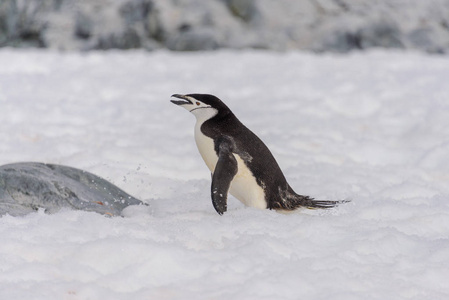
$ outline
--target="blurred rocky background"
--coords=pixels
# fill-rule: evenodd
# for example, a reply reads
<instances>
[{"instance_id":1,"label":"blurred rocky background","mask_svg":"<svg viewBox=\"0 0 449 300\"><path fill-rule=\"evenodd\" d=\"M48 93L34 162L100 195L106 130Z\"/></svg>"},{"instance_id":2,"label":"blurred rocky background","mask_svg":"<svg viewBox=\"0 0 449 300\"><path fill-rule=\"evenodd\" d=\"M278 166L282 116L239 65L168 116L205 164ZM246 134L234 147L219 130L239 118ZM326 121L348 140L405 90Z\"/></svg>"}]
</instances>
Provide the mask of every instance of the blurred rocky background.
<instances>
[{"instance_id":1,"label":"blurred rocky background","mask_svg":"<svg viewBox=\"0 0 449 300\"><path fill-rule=\"evenodd\" d=\"M36 47L66 50L117 49L143 48L150 50L161 48L180 51L207 50L222 48L231 48L235 49L254 48L281 50L299 49L317 51L347 52L356 49L365 49L374 47L416 49L434 53L447 53L449 49L449 0L223 0L0 0L0 47Z\"/></svg>"}]
</instances>

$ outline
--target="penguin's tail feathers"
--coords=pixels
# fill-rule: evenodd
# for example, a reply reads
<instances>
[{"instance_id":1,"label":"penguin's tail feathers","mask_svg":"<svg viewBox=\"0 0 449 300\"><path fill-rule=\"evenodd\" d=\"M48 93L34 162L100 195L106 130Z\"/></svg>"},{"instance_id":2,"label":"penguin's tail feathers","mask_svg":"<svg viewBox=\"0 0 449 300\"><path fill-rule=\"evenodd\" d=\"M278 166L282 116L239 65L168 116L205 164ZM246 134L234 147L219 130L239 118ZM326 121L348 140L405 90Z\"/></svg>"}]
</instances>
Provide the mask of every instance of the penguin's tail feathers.
<instances>
[{"instance_id":1,"label":"penguin's tail feathers","mask_svg":"<svg viewBox=\"0 0 449 300\"><path fill-rule=\"evenodd\" d=\"M306 196L300 195L296 195L294 202L295 202L297 208L298 207L304 207L310 209L327 209L332 208L345 203L352 202L349 200L316 200L313 198Z\"/></svg>"}]
</instances>

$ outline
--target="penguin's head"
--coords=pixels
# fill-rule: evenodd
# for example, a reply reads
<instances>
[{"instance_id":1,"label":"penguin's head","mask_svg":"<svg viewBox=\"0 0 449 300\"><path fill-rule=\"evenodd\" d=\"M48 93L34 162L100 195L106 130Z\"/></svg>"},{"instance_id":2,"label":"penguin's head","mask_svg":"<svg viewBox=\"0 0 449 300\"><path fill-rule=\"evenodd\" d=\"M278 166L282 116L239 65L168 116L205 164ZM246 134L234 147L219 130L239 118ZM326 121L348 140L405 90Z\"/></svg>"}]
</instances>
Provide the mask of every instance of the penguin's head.
<instances>
[{"instance_id":1,"label":"penguin's head","mask_svg":"<svg viewBox=\"0 0 449 300\"><path fill-rule=\"evenodd\" d=\"M196 116L197 119L209 119L219 114L224 114L229 112L229 108L218 98L212 95L206 94L191 94L183 95L179 94L175 94L171 96L171 102L184 108Z\"/></svg>"}]
</instances>

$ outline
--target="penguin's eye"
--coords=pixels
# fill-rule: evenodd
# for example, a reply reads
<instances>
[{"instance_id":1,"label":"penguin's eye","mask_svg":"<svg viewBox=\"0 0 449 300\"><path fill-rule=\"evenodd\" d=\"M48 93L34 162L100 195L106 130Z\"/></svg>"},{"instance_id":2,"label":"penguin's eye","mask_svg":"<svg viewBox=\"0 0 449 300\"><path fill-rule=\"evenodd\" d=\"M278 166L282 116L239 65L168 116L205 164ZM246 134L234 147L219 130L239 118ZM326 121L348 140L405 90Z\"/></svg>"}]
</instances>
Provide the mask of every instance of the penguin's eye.
<instances>
[{"instance_id":1,"label":"penguin's eye","mask_svg":"<svg viewBox=\"0 0 449 300\"><path fill-rule=\"evenodd\" d=\"M196 105L199 106L200 104L200 102L196 102Z\"/></svg>"}]
</instances>

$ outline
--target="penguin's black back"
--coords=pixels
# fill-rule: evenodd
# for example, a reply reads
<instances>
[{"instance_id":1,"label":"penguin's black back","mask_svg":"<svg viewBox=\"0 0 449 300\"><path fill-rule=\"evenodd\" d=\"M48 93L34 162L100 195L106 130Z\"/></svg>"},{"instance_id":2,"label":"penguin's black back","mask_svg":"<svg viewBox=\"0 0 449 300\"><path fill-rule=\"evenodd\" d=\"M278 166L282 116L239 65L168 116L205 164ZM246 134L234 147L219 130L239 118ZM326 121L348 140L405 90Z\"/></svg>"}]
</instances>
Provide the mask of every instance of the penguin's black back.
<instances>
[{"instance_id":1,"label":"penguin's black back","mask_svg":"<svg viewBox=\"0 0 449 300\"><path fill-rule=\"evenodd\" d=\"M276 160L268 148L255 134L239 121L229 109L220 110L217 115L203 123L201 130L204 134L214 140L215 148L218 155L218 145L223 138L231 142L232 146L232 152L239 155L242 159L255 178L257 182L264 190L268 208L271 209L283 208L290 209L284 206L289 194L294 193L288 184Z\"/></svg>"}]
</instances>

